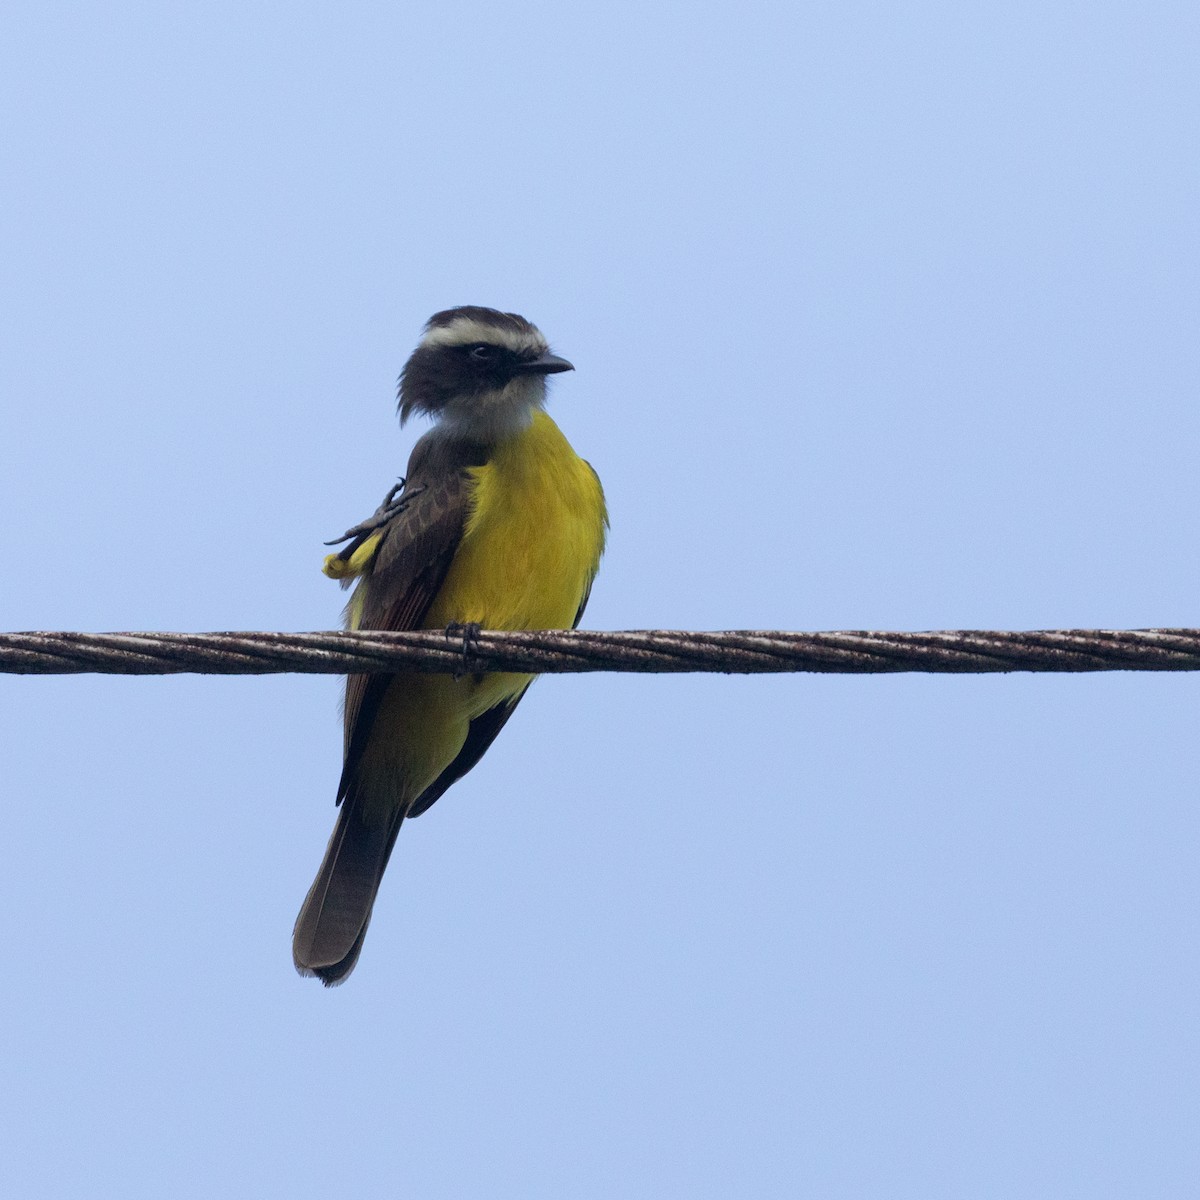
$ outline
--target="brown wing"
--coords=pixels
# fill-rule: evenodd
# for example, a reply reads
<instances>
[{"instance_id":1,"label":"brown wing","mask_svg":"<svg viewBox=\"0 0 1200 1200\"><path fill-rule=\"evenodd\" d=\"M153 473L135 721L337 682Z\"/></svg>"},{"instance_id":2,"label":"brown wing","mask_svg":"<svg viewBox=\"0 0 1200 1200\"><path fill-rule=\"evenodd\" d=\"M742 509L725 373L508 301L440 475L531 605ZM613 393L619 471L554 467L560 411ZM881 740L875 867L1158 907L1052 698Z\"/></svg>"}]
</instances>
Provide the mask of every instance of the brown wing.
<instances>
[{"instance_id":1,"label":"brown wing","mask_svg":"<svg viewBox=\"0 0 1200 1200\"><path fill-rule=\"evenodd\" d=\"M466 469L476 458L473 447L423 446L419 443L412 456L405 492L414 497L386 525L368 575L359 584L365 591L358 625L359 629L397 631L419 628L442 583L460 541L469 509L469 476ZM383 695L392 679L389 675L357 674L348 676L345 701L345 760L337 797L340 804L347 793Z\"/></svg>"}]
</instances>

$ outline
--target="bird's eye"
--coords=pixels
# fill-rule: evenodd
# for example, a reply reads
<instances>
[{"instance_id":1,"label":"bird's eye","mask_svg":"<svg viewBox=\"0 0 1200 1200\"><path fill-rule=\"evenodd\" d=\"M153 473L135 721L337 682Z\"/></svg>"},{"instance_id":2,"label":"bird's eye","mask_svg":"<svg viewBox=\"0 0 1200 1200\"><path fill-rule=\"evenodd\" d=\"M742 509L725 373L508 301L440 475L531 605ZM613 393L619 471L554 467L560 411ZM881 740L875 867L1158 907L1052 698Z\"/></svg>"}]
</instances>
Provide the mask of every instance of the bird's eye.
<instances>
[{"instance_id":1,"label":"bird's eye","mask_svg":"<svg viewBox=\"0 0 1200 1200\"><path fill-rule=\"evenodd\" d=\"M497 352L496 347L485 343L472 345L469 349L470 355L475 359L483 361L489 361L493 359Z\"/></svg>"}]
</instances>

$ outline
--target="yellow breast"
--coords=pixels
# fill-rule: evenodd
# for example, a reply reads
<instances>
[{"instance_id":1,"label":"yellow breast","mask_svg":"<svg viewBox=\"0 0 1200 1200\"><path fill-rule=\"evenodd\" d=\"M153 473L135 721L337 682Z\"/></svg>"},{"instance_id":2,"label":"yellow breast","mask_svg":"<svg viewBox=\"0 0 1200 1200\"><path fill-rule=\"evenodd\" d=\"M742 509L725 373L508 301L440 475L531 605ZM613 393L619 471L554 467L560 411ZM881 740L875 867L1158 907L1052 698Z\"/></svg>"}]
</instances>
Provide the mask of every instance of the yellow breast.
<instances>
[{"instance_id":1,"label":"yellow breast","mask_svg":"<svg viewBox=\"0 0 1200 1200\"><path fill-rule=\"evenodd\" d=\"M551 418L539 410L528 429L500 444L488 463L473 469L472 507L465 532L445 581L424 622L426 628L444 627L452 622L477 623L486 628L515 630L570 627L596 572L604 545L607 520L602 490L594 472L575 452Z\"/></svg>"}]
</instances>

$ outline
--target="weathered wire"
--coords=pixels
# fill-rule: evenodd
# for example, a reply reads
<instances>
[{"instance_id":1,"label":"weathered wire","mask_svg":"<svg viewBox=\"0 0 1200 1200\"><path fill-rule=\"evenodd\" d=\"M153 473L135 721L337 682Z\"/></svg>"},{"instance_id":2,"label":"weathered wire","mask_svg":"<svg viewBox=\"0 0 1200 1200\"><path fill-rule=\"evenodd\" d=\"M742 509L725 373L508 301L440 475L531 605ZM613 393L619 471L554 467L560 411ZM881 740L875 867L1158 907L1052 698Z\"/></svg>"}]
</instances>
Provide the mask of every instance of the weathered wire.
<instances>
[{"instance_id":1,"label":"weathered wire","mask_svg":"<svg viewBox=\"0 0 1200 1200\"><path fill-rule=\"evenodd\" d=\"M500 671L543 673L621 672L820 673L959 673L1141 671L1200 671L1200 628L1168 628L1139 630L1098 630L889 632L681 631L666 630L497 632L493 631L338 632L124 633L37 632L0 633L0 674L236 674L394 672L470 673Z\"/></svg>"}]
</instances>

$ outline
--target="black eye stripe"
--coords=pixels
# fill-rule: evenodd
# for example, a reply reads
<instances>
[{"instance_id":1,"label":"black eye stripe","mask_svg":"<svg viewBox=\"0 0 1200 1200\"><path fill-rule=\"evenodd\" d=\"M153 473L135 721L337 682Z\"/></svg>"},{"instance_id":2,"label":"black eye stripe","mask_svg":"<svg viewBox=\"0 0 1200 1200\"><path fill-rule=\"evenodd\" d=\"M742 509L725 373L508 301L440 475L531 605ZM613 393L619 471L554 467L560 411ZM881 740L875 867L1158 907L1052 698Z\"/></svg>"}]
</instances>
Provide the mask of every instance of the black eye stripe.
<instances>
[{"instance_id":1,"label":"black eye stripe","mask_svg":"<svg viewBox=\"0 0 1200 1200\"><path fill-rule=\"evenodd\" d=\"M521 353L509 347L492 343L477 342L463 345L457 348L458 353L464 356L473 366L486 367L493 371L507 372L518 369L522 363L535 356L528 353Z\"/></svg>"}]
</instances>

